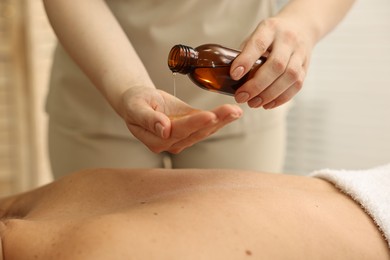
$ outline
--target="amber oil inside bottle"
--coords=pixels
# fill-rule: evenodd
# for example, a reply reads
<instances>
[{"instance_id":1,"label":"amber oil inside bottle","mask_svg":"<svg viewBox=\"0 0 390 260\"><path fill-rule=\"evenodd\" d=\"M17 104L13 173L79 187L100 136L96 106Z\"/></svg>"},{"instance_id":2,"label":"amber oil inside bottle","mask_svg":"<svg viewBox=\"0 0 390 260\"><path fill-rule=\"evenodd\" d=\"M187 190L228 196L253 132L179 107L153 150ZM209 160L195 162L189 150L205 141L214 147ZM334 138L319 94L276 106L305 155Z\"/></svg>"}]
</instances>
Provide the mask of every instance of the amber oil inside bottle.
<instances>
[{"instance_id":1,"label":"amber oil inside bottle","mask_svg":"<svg viewBox=\"0 0 390 260\"><path fill-rule=\"evenodd\" d=\"M253 67L251 71L238 81L234 80L230 77L230 68L231 64L235 58L240 52L232 49L227 48L214 44L199 45L196 49L183 45L175 45L170 51L168 59L168 65L171 71L183 74L187 74L190 79L198 86L207 90L229 95L233 95L239 87L243 85L246 81L252 77L257 70L265 61L264 57L260 58Z\"/></svg>"}]
</instances>

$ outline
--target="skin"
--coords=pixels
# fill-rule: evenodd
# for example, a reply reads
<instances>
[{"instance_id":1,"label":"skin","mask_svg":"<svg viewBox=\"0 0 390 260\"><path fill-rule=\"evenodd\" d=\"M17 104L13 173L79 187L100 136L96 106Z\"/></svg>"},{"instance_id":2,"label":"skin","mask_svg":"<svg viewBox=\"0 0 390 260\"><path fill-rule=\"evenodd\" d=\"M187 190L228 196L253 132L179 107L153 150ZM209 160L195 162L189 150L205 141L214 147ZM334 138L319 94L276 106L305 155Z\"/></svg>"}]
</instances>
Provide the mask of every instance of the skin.
<instances>
[{"instance_id":1,"label":"skin","mask_svg":"<svg viewBox=\"0 0 390 260\"><path fill-rule=\"evenodd\" d=\"M231 74L233 79L239 79L249 71L258 57L267 55L267 61L256 73L254 78L239 88L235 95L235 99L239 103L247 102L249 106L255 108L262 107L269 109L277 107L291 100L299 91L302 87L309 65L312 51L316 44L341 21L353 4L355 0L335 0L323 1L301 0L290 0L280 12L273 17L260 22L250 37L243 43L241 55L236 58L231 67Z\"/></svg>"},{"instance_id":2,"label":"skin","mask_svg":"<svg viewBox=\"0 0 390 260\"><path fill-rule=\"evenodd\" d=\"M242 116L243 112L239 107L233 105L227 104L218 107L210 111L205 111L196 109L190 106L173 96L158 89L142 88L131 88L125 92L124 99L132 101L130 102L121 103L127 108L122 109L128 111L123 116L128 128L134 136L140 140L152 151L158 153L163 151L167 151L176 154L188 147L214 133L227 124L234 121ZM154 117L158 117L157 123L147 120ZM142 126L133 122L144 122ZM145 129L155 129L154 133ZM166 124L160 123L165 121Z\"/></svg>"},{"instance_id":3,"label":"skin","mask_svg":"<svg viewBox=\"0 0 390 260\"><path fill-rule=\"evenodd\" d=\"M243 111L237 106L223 105L211 111L205 111L193 108L174 97L157 89L129 40L103 0L44 0L45 10L61 44L104 96L117 113L123 118L131 132L153 152L166 151L176 153L204 139L241 116ZM321 1L303 0L291 0L279 14L264 21L259 21L258 27L243 45L242 53L232 65L231 76L236 79L241 78L261 55L269 52L269 59L257 72L254 78L237 92L235 98L238 103L247 103L252 107L274 108L290 100L302 86L309 62L311 51L315 44L340 21L352 4L354 0L325 0ZM191 123L199 120L201 124ZM177 110L172 110L173 104Z\"/></svg>"},{"instance_id":4,"label":"skin","mask_svg":"<svg viewBox=\"0 0 390 260\"><path fill-rule=\"evenodd\" d=\"M0 227L4 259L209 259L346 259L390 259L389 248L371 218L357 204L326 181L309 177L258 173L233 170L120 170L100 169L81 172L67 176L46 186L1 200L0 205L2 217Z\"/></svg>"}]
</instances>

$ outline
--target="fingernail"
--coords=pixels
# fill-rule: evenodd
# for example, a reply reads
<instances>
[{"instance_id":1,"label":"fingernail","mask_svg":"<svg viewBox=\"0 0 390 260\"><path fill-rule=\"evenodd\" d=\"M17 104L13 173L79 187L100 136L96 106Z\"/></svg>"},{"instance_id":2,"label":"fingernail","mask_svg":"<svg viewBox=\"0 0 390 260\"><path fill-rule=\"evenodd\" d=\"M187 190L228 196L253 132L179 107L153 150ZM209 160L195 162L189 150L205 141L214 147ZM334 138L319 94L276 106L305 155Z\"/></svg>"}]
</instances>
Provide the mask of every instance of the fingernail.
<instances>
[{"instance_id":1,"label":"fingernail","mask_svg":"<svg viewBox=\"0 0 390 260\"><path fill-rule=\"evenodd\" d=\"M242 103L246 102L249 98L249 94L245 92L240 92L240 93L236 95L235 99L238 103Z\"/></svg>"},{"instance_id":2,"label":"fingernail","mask_svg":"<svg viewBox=\"0 0 390 260\"><path fill-rule=\"evenodd\" d=\"M254 97L251 101L251 103L252 107L256 107L256 108L260 106L261 106L262 102L263 102L262 98L258 97Z\"/></svg>"},{"instance_id":3,"label":"fingernail","mask_svg":"<svg viewBox=\"0 0 390 260\"><path fill-rule=\"evenodd\" d=\"M241 115L237 113L232 113L228 116L232 119L237 119L241 117Z\"/></svg>"},{"instance_id":4,"label":"fingernail","mask_svg":"<svg viewBox=\"0 0 390 260\"><path fill-rule=\"evenodd\" d=\"M241 108L238 108L236 111L237 116L240 117L243 115L243 112Z\"/></svg>"},{"instance_id":5,"label":"fingernail","mask_svg":"<svg viewBox=\"0 0 390 260\"><path fill-rule=\"evenodd\" d=\"M155 128L156 134L157 132L160 136L161 137L163 138L164 136L164 129L163 125L159 122L158 121L155 125Z\"/></svg>"},{"instance_id":6,"label":"fingernail","mask_svg":"<svg viewBox=\"0 0 390 260\"><path fill-rule=\"evenodd\" d=\"M244 67L242 66L238 66L240 67L236 67L232 72L232 75L231 75L234 80L238 80L242 77L244 72Z\"/></svg>"},{"instance_id":7,"label":"fingernail","mask_svg":"<svg viewBox=\"0 0 390 260\"><path fill-rule=\"evenodd\" d=\"M267 104L262 107L265 109L271 109L275 106L276 102L274 101L272 102Z\"/></svg>"}]
</instances>

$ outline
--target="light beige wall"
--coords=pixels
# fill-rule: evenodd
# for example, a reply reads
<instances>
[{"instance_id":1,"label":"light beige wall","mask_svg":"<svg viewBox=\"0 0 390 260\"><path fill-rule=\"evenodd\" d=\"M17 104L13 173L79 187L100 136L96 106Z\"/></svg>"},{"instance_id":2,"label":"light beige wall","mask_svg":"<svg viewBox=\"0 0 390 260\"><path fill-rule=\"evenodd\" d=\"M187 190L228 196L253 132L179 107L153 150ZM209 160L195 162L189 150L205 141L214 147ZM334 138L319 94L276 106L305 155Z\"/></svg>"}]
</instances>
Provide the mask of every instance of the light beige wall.
<instances>
[{"instance_id":1,"label":"light beige wall","mask_svg":"<svg viewBox=\"0 0 390 260\"><path fill-rule=\"evenodd\" d=\"M355 5L344 21L332 33L322 40L315 50L305 85L295 100L295 104L289 116L289 143L287 155L286 170L290 172L307 173L315 169L324 168L336 168L359 169L372 167L390 162L390 64L390 0L369 0L367 1L356 1Z\"/></svg>"},{"instance_id":2,"label":"light beige wall","mask_svg":"<svg viewBox=\"0 0 390 260\"><path fill-rule=\"evenodd\" d=\"M48 75L51 59L51 52L55 43L55 39L48 23L40 0L0 0L0 7L0 195L21 191L51 181L46 148L46 116L44 112L44 101L46 96Z\"/></svg>"},{"instance_id":3,"label":"light beige wall","mask_svg":"<svg viewBox=\"0 0 390 260\"><path fill-rule=\"evenodd\" d=\"M28 76L26 64L26 54L24 32L24 26L25 22L23 12L23 7L21 1L15 0L2 0L0 4L0 101L1 107L0 111L1 115L0 128L0 168L1 194L5 194L24 189L31 184L31 171L33 167L31 144L28 133L31 128L31 121L27 115L29 103L28 95Z\"/></svg>"}]
</instances>

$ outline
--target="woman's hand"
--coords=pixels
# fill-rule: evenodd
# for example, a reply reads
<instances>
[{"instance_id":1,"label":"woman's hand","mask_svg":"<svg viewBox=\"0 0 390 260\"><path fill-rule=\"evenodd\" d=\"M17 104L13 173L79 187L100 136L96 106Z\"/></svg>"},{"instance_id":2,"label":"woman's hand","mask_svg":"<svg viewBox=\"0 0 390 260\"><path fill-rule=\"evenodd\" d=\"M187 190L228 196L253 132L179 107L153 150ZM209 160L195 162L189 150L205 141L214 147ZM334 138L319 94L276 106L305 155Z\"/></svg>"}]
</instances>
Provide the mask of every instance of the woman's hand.
<instances>
[{"instance_id":1,"label":"woman's hand","mask_svg":"<svg viewBox=\"0 0 390 260\"><path fill-rule=\"evenodd\" d=\"M277 15L261 22L252 34L243 44L242 53L232 62L231 73L232 78L238 80L250 70L257 59L261 56L267 56L267 61L258 69L253 77L236 91L235 98L238 103L247 102L250 107L256 108L262 106L267 110L281 105L293 98L301 88L308 69L312 50L317 42L328 33L343 19L355 0L324 0L320 1L304 0L295 0L287 2Z\"/></svg>"},{"instance_id":2,"label":"woman's hand","mask_svg":"<svg viewBox=\"0 0 390 260\"><path fill-rule=\"evenodd\" d=\"M226 125L241 117L243 111L237 105L223 105L216 108L211 111L206 111L195 109L177 98L163 91L152 88L138 87L132 87L125 92L122 96L122 102L120 108L120 113L131 133L148 147L152 151L156 153L166 151L176 154L211 135Z\"/></svg>"},{"instance_id":3,"label":"woman's hand","mask_svg":"<svg viewBox=\"0 0 390 260\"><path fill-rule=\"evenodd\" d=\"M256 60L261 56L266 56L267 60L257 71L252 79L248 80L244 85L236 91L235 98L238 103L242 103L247 102L249 106L255 108L263 106L264 108L269 109L282 105L288 101L301 89L307 70L313 45L313 42L300 31L300 25L292 23L291 20L286 20L274 17L261 22L256 29L243 45L242 52L234 61L232 64L231 74L232 78L237 80L247 73L252 67Z\"/></svg>"}]
</instances>

